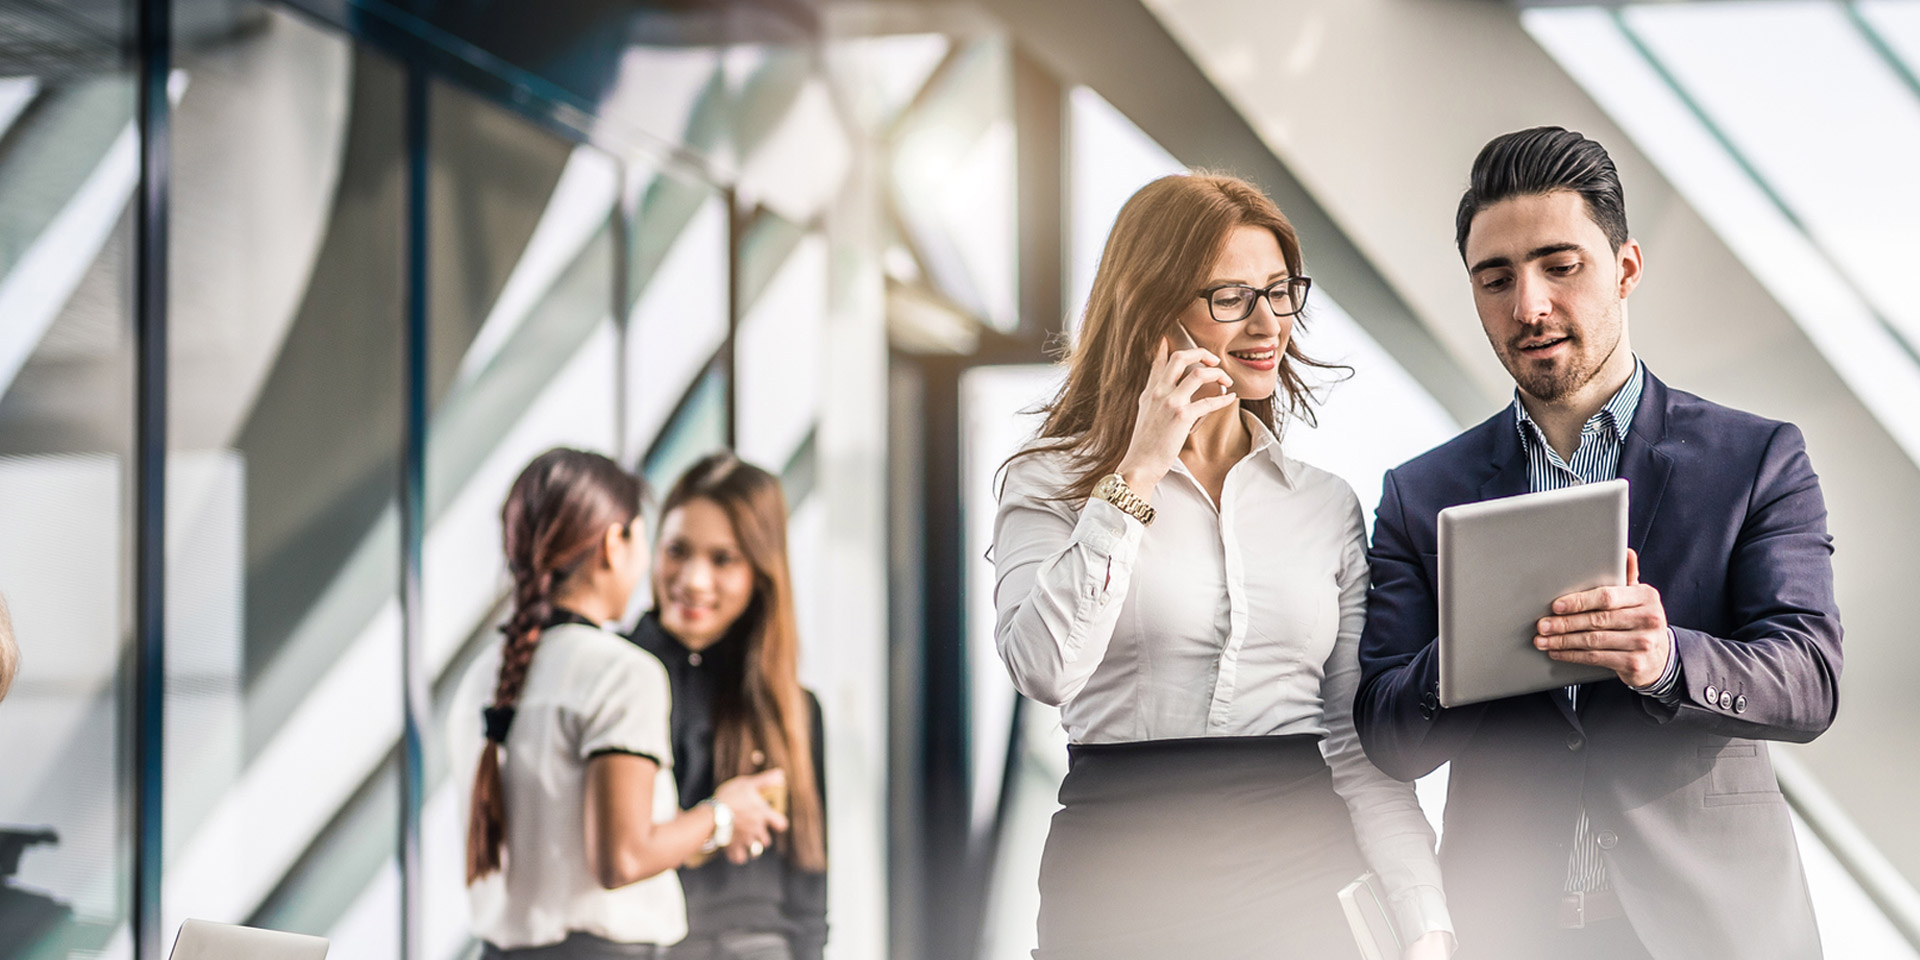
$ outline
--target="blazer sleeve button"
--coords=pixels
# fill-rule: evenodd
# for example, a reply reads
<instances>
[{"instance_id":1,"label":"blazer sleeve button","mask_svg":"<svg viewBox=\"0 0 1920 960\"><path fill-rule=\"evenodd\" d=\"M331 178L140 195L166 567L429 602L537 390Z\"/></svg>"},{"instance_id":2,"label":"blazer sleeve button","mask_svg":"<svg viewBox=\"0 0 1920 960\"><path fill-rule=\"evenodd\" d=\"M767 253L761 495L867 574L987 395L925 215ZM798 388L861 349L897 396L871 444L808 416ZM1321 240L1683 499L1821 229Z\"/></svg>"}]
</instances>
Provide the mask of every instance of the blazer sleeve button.
<instances>
[{"instance_id":1,"label":"blazer sleeve button","mask_svg":"<svg viewBox=\"0 0 1920 960\"><path fill-rule=\"evenodd\" d=\"M1704 696L1705 702L1709 705L1716 703L1718 699L1719 691L1717 687L1709 683L1704 690Z\"/></svg>"},{"instance_id":2,"label":"blazer sleeve button","mask_svg":"<svg viewBox=\"0 0 1920 960\"><path fill-rule=\"evenodd\" d=\"M1733 705L1734 712L1739 713L1743 713L1746 708L1747 700L1743 694L1735 697Z\"/></svg>"},{"instance_id":3,"label":"blazer sleeve button","mask_svg":"<svg viewBox=\"0 0 1920 960\"><path fill-rule=\"evenodd\" d=\"M1730 692L1722 690L1720 695L1719 704L1723 710L1731 710L1734 703L1734 696Z\"/></svg>"}]
</instances>

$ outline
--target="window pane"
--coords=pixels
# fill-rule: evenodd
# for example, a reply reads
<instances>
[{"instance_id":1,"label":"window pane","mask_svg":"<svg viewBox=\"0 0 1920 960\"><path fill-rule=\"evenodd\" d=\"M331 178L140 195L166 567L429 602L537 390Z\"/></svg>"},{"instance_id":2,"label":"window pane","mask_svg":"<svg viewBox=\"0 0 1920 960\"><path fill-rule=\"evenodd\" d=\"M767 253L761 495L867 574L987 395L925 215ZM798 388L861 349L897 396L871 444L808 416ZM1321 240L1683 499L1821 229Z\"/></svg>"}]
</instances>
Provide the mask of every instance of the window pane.
<instances>
[{"instance_id":1,"label":"window pane","mask_svg":"<svg viewBox=\"0 0 1920 960\"><path fill-rule=\"evenodd\" d=\"M710 365L727 337L730 305L729 224L725 199L710 187L681 177L663 174L646 181L633 221L628 283L632 298L627 341L627 452L635 455L650 448L686 392Z\"/></svg>"},{"instance_id":2,"label":"window pane","mask_svg":"<svg viewBox=\"0 0 1920 960\"><path fill-rule=\"evenodd\" d=\"M405 193L402 72L396 64L306 20L263 6L239 3L230 17L180 42L172 167L168 571L167 937L186 915L330 936L339 955L391 957L398 953L398 904L382 871L397 845L397 785L386 766L400 723L397 499L401 442Z\"/></svg>"},{"instance_id":3,"label":"window pane","mask_svg":"<svg viewBox=\"0 0 1920 960\"><path fill-rule=\"evenodd\" d=\"M499 623L512 590L501 547L500 508L514 479L529 461L551 447L568 446L614 455L618 355L613 280L618 264L612 228L621 177L614 159L590 147L576 147L490 102L436 82L432 92L430 228L432 383L427 455L427 523L423 557L424 653L434 688L434 721L427 731L428 791L423 820L424 935L429 958L451 957L471 942L463 855L469 793L481 747L480 712L498 669Z\"/></svg>"},{"instance_id":4,"label":"window pane","mask_svg":"<svg viewBox=\"0 0 1920 960\"><path fill-rule=\"evenodd\" d=\"M737 360L739 410L737 416L738 451L743 458L778 474L813 429L819 414L827 302L827 241L815 234L795 237L784 251L754 249L751 245L744 256L750 262L759 254L778 259L770 277L747 304L738 337ZM743 272L756 272L743 263Z\"/></svg>"},{"instance_id":5,"label":"window pane","mask_svg":"<svg viewBox=\"0 0 1920 960\"><path fill-rule=\"evenodd\" d=\"M130 752L124 720L132 706L131 609L133 370L131 200L138 176L134 74L120 60L125 22L92 19L65 6L46 5L8 15L27 19L36 41L0 45L0 207L0 508L0 592L5 593L21 654L18 675L0 714L0 834L34 834L13 880L0 887L0 956L41 958L102 949L110 938L126 936L130 875Z\"/></svg>"}]
</instances>

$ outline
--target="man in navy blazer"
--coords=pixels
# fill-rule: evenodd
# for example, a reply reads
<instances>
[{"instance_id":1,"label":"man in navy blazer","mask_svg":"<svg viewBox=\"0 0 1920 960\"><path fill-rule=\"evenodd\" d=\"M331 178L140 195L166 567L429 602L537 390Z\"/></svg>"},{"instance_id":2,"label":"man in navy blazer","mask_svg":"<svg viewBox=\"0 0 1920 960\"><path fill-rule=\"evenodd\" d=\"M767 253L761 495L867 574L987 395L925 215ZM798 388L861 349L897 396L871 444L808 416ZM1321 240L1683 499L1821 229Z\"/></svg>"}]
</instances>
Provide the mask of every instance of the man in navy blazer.
<instances>
[{"instance_id":1,"label":"man in navy blazer","mask_svg":"<svg viewBox=\"0 0 1920 960\"><path fill-rule=\"evenodd\" d=\"M1625 302L1642 274L1642 251L1628 235L1618 175L1599 144L1559 128L1537 128L1496 138L1480 153L1457 219L1457 238L1487 337L1516 383L1515 402L1485 422L1387 474L1370 551L1372 582L1354 716L1367 754L1387 774L1409 781L1451 761L1441 858L1462 957L1811 958L1822 952L1789 817L1771 768L1766 740L1811 741L1834 720L1842 651L1823 496L1797 427L1713 404L1664 384L1631 354ZM1537 625L1535 645L1557 659L1612 668L1615 678L1524 696L1442 709L1437 694L1436 515L1447 506L1618 477L1630 483L1629 584L1561 597Z\"/></svg>"}]
</instances>

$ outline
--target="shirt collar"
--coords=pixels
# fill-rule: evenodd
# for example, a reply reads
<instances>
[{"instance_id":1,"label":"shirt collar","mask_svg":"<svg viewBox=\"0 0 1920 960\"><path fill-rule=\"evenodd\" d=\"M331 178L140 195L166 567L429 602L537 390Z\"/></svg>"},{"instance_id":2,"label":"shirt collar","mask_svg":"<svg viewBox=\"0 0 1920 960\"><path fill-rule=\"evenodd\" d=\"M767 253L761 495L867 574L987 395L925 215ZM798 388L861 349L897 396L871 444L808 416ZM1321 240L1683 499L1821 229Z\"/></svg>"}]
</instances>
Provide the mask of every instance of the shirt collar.
<instances>
[{"instance_id":1,"label":"shirt collar","mask_svg":"<svg viewBox=\"0 0 1920 960\"><path fill-rule=\"evenodd\" d=\"M1588 426L1604 426L1610 428L1616 440L1623 443L1631 428L1644 388L1645 379L1644 364L1636 356L1634 369L1629 379L1587 422ZM1531 443L1540 429L1521 402L1518 390L1516 388L1513 405L1516 415L1516 427L1524 441Z\"/></svg>"},{"instance_id":2,"label":"shirt collar","mask_svg":"<svg viewBox=\"0 0 1920 960\"><path fill-rule=\"evenodd\" d=\"M1265 451L1267 455L1277 467L1284 483L1291 488L1297 483L1296 469L1292 462L1284 455L1280 442L1269 426L1252 413L1243 409L1242 417L1249 429L1252 441L1249 455Z\"/></svg>"}]
</instances>

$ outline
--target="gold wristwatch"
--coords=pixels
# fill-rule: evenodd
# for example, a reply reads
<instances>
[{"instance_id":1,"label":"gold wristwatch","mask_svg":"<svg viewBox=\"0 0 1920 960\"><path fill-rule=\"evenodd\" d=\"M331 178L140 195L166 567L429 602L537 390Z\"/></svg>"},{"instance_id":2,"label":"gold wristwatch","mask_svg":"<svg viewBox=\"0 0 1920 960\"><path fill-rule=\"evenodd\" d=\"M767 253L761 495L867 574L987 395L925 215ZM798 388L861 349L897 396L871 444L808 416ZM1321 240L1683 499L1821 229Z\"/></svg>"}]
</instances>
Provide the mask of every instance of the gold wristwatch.
<instances>
[{"instance_id":1,"label":"gold wristwatch","mask_svg":"<svg viewBox=\"0 0 1920 960\"><path fill-rule=\"evenodd\" d=\"M1092 497L1107 501L1145 525L1150 525L1153 521L1156 511L1150 504L1131 489L1119 473L1105 475L1096 483L1091 492Z\"/></svg>"}]
</instances>

